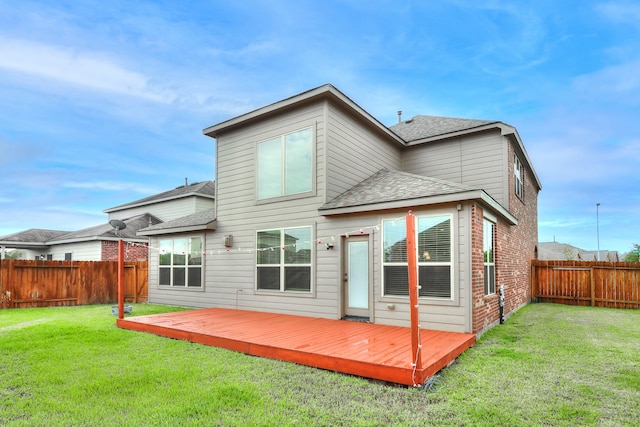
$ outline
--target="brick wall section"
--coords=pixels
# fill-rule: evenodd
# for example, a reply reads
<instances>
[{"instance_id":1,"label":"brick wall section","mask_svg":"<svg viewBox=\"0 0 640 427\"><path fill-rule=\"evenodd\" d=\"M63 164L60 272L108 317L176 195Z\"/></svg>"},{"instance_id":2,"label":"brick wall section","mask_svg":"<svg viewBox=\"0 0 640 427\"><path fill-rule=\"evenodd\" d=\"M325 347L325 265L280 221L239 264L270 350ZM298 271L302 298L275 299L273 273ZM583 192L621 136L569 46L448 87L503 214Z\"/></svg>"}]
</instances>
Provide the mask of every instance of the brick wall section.
<instances>
[{"instance_id":1,"label":"brick wall section","mask_svg":"<svg viewBox=\"0 0 640 427\"><path fill-rule=\"evenodd\" d=\"M487 328L499 318L496 309L498 301L496 295L484 296L484 265L483 242L483 222L484 216L482 207L474 203L471 208L472 232L472 246L471 250L472 264L472 308L473 318L472 323L473 332L476 333Z\"/></svg>"},{"instance_id":2,"label":"brick wall section","mask_svg":"<svg viewBox=\"0 0 640 427\"><path fill-rule=\"evenodd\" d=\"M525 168L524 185L524 200L515 195L514 184L513 160L514 152L514 146L509 144L509 184L511 188L509 200L509 210L519 221L518 226L511 227L505 231L504 251L499 255L506 265L505 290L505 314L509 314L531 300L531 260L537 257L538 235L538 189L530 169ZM519 155L520 160L524 165L523 156Z\"/></svg>"},{"instance_id":3,"label":"brick wall section","mask_svg":"<svg viewBox=\"0 0 640 427\"><path fill-rule=\"evenodd\" d=\"M525 169L524 186L524 199L520 199L515 193L514 172L514 146L509 144L508 156L509 210L518 220L518 226L511 226L499 220L496 225L495 248L496 280L496 294L484 297L483 241L483 212L481 207L476 205L472 206L472 226L473 230L472 247L472 297L473 311L472 320L474 333L481 333L499 321L499 285L505 285L505 317L531 300L530 261L537 256L538 229L537 224L537 202L538 190L530 170Z\"/></svg>"},{"instance_id":4,"label":"brick wall section","mask_svg":"<svg viewBox=\"0 0 640 427\"><path fill-rule=\"evenodd\" d=\"M125 261L144 261L148 260L148 245L141 243L133 243L125 242ZM102 241L102 261L118 261L118 241Z\"/></svg>"}]
</instances>

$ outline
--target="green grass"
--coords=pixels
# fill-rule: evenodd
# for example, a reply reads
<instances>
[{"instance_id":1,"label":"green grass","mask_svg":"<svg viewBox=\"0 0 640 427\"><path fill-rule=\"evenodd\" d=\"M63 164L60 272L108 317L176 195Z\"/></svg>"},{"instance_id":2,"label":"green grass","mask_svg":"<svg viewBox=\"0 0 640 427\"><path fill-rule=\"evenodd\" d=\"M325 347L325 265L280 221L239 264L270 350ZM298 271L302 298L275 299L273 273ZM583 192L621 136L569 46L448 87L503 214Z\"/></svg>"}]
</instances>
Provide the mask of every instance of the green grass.
<instances>
[{"instance_id":1,"label":"green grass","mask_svg":"<svg viewBox=\"0 0 640 427\"><path fill-rule=\"evenodd\" d=\"M109 306L93 306L0 311L0 425L19 426L94 425L104 426L139 425L263 425L267 426L322 425L368 426L373 425L534 425L573 426L577 425L640 426L640 311L538 304L526 306L505 323L492 329L454 363L434 378L427 391L390 386L331 372L236 353L229 351L117 328ZM134 306L134 315L173 311L177 308L145 304Z\"/></svg>"}]
</instances>

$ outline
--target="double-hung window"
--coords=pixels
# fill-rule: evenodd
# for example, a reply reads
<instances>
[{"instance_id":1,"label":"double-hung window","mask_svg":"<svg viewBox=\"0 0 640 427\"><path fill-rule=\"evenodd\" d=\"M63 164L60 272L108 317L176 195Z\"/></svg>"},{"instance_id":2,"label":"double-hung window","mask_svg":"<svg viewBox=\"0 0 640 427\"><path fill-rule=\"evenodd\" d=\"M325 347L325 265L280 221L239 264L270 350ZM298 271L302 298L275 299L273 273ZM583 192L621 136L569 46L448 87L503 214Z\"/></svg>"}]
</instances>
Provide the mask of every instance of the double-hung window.
<instances>
[{"instance_id":1,"label":"double-hung window","mask_svg":"<svg viewBox=\"0 0 640 427\"><path fill-rule=\"evenodd\" d=\"M187 238L169 239L160 241L159 255L159 285L180 288L189 288L202 287L202 267L203 245L202 237L191 237Z\"/></svg>"},{"instance_id":2,"label":"double-hung window","mask_svg":"<svg viewBox=\"0 0 640 427\"><path fill-rule=\"evenodd\" d=\"M261 290L285 292L311 292L311 269L312 231L311 227L298 227L258 231L256 248L257 260L257 290Z\"/></svg>"},{"instance_id":3,"label":"double-hung window","mask_svg":"<svg viewBox=\"0 0 640 427\"><path fill-rule=\"evenodd\" d=\"M312 179L313 173L313 146L312 137L313 133L311 128L306 128L258 143L257 152L257 199L261 200L310 192L314 189Z\"/></svg>"},{"instance_id":4,"label":"double-hung window","mask_svg":"<svg viewBox=\"0 0 640 427\"><path fill-rule=\"evenodd\" d=\"M523 199L524 195L523 193L524 189L524 183L523 185L524 177L524 173L523 169L522 164L517 156L518 155L514 155L514 171L515 193L519 198Z\"/></svg>"},{"instance_id":5,"label":"double-hung window","mask_svg":"<svg viewBox=\"0 0 640 427\"><path fill-rule=\"evenodd\" d=\"M494 247L495 225L493 222L484 219L483 224L483 243L484 265L484 295L491 295L495 293L495 252Z\"/></svg>"},{"instance_id":6,"label":"double-hung window","mask_svg":"<svg viewBox=\"0 0 640 427\"><path fill-rule=\"evenodd\" d=\"M419 291L419 297L451 298L453 281L452 238L451 215L442 215L417 217L417 224L416 231ZM408 266L406 240L406 224L404 219L383 221L383 283L385 296L408 296Z\"/></svg>"}]
</instances>

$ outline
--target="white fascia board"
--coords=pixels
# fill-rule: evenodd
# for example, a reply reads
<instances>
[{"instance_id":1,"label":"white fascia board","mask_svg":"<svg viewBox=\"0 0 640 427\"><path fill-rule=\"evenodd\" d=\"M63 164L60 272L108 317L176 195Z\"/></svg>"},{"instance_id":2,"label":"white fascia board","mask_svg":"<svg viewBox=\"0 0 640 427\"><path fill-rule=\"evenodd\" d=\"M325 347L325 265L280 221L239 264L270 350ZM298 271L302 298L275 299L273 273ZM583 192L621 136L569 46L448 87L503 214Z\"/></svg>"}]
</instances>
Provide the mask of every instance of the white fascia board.
<instances>
[{"instance_id":1,"label":"white fascia board","mask_svg":"<svg viewBox=\"0 0 640 427\"><path fill-rule=\"evenodd\" d=\"M150 230L141 230L137 232L137 235L142 236L154 236L166 234L175 234L209 230L214 231L216 226L216 220L211 223L203 225L201 225L167 228Z\"/></svg>"},{"instance_id":2,"label":"white fascia board","mask_svg":"<svg viewBox=\"0 0 640 427\"><path fill-rule=\"evenodd\" d=\"M129 204L121 205L103 210L103 213L111 213L132 208L151 205L158 204L174 200L186 198L191 197L200 197L215 200L215 196L199 194L194 192L184 194L167 197L160 199L155 199L151 201Z\"/></svg>"},{"instance_id":3,"label":"white fascia board","mask_svg":"<svg viewBox=\"0 0 640 427\"><path fill-rule=\"evenodd\" d=\"M0 241L0 246L7 248L16 249L47 249L49 245L45 242L28 242L6 241Z\"/></svg>"},{"instance_id":4,"label":"white fascia board","mask_svg":"<svg viewBox=\"0 0 640 427\"><path fill-rule=\"evenodd\" d=\"M90 237L76 238L72 239L51 241L47 242L47 245L51 246L64 244L81 243L95 241L116 241L123 240L129 242L135 242L146 243L147 239L131 238L105 237L91 236Z\"/></svg>"}]
</instances>

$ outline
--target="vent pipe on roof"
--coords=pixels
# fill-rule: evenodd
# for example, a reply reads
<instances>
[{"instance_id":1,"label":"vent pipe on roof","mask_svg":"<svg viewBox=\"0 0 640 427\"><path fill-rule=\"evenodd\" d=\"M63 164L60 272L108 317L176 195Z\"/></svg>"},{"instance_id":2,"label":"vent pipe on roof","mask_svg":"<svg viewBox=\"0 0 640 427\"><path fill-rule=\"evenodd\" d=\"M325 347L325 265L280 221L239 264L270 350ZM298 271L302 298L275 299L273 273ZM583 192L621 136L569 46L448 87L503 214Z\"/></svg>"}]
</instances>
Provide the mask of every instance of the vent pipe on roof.
<instances>
[{"instance_id":1,"label":"vent pipe on roof","mask_svg":"<svg viewBox=\"0 0 640 427\"><path fill-rule=\"evenodd\" d=\"M189 186L188 185L188 177L185 177L185 187Z\"/></svg>"},{"instance_id":2,"label":"vent pipe on roof","mask_svg":"<svg viewBox=\"0 0 640 427\"><path fill-rule=\"evenodd\" d=\"M400 109L397 113L398 117L398 123L401 123L402 119L402 112Z\"/></svg>"}]
</instances>

